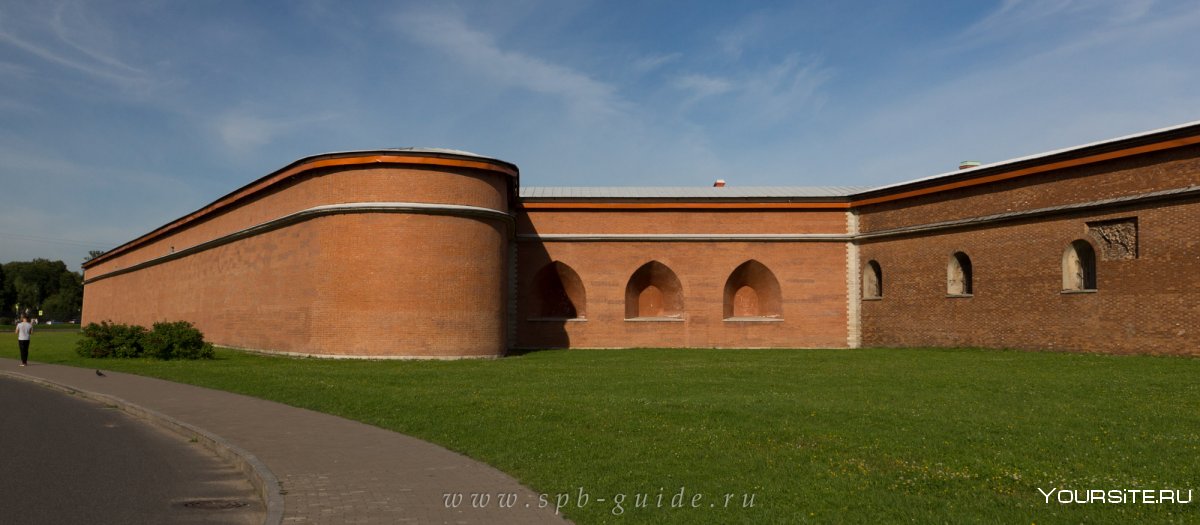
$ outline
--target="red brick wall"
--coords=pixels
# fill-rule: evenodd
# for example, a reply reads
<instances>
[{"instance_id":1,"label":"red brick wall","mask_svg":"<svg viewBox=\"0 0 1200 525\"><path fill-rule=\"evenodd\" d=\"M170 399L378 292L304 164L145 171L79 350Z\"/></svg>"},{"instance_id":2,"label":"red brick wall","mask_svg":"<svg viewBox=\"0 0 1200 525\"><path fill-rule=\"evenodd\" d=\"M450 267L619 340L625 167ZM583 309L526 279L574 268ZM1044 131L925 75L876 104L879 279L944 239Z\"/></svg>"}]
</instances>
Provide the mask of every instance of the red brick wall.
<instances>
[{"instance_id":1,"label":"red brick wall","mask_svg":"<svg viewBox=\"0 0 1200 525\"><path fill-rule=\"evenodd\" d=\"M519 347L730 347L779 347L786 348L847 346L846 247L844 242L542 242L524 237L519 243L517 333ZM845 234L847 214L843 211L571 211L527 210L518 219L520 233L624 233L826 233ZM782 298L782 322L724 321L724 287L736 267L753 258L767 267L779 281ZM626 287L635 270L653 259L671 268L682 284L684 299L683 321L626 321L625 316ZM535 321L536 313L530 311L533 277L551 260L566 263L580 276L587 294L586 321Z\"/></svg>"},{"instance_id":2,"label":"red brick wall","mask_svg":"<svg viewBox=\"0 0 1200 525\"><path fill-rule=\"evenodd\" d=\"M408 202L469 205L508 212L508 181L500 174L474 170L441 170L428 168L382 165L341 169L319 169L303 173L255 195L253 199L225 209L165 238L151 242L129 253L112 258L85 270L88 275L99 275L171 253L172 247L178 250L316 206L358 202Z\"/></svg>"},{"instance_id":3,"label":"red brick wall","mask_svg":"<svg viewBox=\"0 0 1200 525\"><path fill-rule=\"evenodd\" d=\"M872 258L883 267L884 294L882 300L861 302L864 346L972 346L1138 353L1200 354L1194 342L1200 331L1200 247L1194 233L1200 221L1200 203L1194 199L1167 203L1143 204L954 230L862 241L860 248L860 269ZM1085 202L1200 184L1200 148L1190 147L974 188L859 209L864 232L1002 212ZM1106 260L1097 249L1097 293L1062 294L1061 255L1072 240L1085 239L1097 244L1087 233L1087 221L1137 218L1139 257L1131 260ZM946 264L956 250L969 254L974 269L974 297L946 298Z\"/></svg>"},{"instance_id":4,"label":"red brick wall","mask_svg":"<svg viewBox=\"0 0 1200 525\"><path fill-rule=\"evenodd\" d=\"M1200 145L1180 148L1032 175L995 183L942 192L931 195L860 207L860 228L863 233L911 225L1093 201L1134 195L1200 183Z\"/></svg>"},{"instance_id":5,"label":"red brick wall","mask_svg":"<svg viewBox=\"0 0 1200 525\"><path fill-rule=\"evenodd\" d=\"M364 169L327 170L276 186L250 200L176 233L86 270L84 322L112 321L146 325L162 320L192 321L216 344L243 348L328 355L385 356L492 356L504 354L510 229L504 220L440 215L371 212L321 216L127 273L95 280L110 271L185 248L298 211L325 204L365 202L417 202L472 205L507 211L508 183L502 174L468 170L407 169L393 166Z\"/></svg>"},{"instance_id":6,"label":"red brick wall","mask_svg":"<svg viewBox=\"0 0 1200 525\"><path fill-rule=\"evenodd\" d=\"M467 205L508 212L510 176L481 169L384 165L314 170L278 183L244 201L225 206L167 235L88 266L83 321L109 320L142 324L181 319L195 322L213 342L229 346L311 354L370 356L463 356L504 354L507 328L515 329L516 347L845 347L857 327L866 346L973 346L1200 354L1194 345L1200 308L1200 244L1194 233L1200 214L1198 199L1135 204L955 229L860 240L858 266L847 275L848 244L841 241L680 241L552 239L552 235L847 234L847 213L828 209L516 209L516 261L509 260L513 231L504 219L377 212L321 216L120 275L104 275L312 207L338 203L407 202ZM1200 146L1189 146L857 208L860 231L867 233L957 219L1090 202L1200 184ZM1107 261L1098 249L1097 292L1062 294L1061 256L1071 240L1088 239L1087 221L1137 218L1139 258ZM652 260L667 266L680 281L684 306L677 320L626 320L626 287L635 271ZM734 269L753 258L779 280L780 317L751 322L725 320L726 283ZM585 318L571 321L537 319L533 277L551 261L561 261L578 274L586 295ZM878 261L883 271L884 298L848 304L847 283L859 275L869 259ZM946 263L959 250L972 258L974 296L946 297ZM862 309L858 326L848 309Z\"/></svg>"},{"instance_id":7,"label":"red brick wall","mask_svg":"<svg viewBox=\"0 0 1200 525\"><path fill-rule=\"evenodd\" d=\"M844 210L781 209L721 210L702 209L684 210L618 210L592 209L578 210L524 209L518 216L518 231L524 233L553 234L616 234L626 233L649 234L708 233L717 234L846 234L846 218Z\"/></svg>"}]
</instances>

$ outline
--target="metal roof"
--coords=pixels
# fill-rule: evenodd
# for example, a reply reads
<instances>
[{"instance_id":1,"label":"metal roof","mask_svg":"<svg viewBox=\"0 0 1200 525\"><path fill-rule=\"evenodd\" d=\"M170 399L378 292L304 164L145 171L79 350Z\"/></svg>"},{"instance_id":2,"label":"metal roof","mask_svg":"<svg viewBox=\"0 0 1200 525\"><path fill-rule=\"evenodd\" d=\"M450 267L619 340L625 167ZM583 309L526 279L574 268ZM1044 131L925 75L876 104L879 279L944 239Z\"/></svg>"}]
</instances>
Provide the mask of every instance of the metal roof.
<instances>
[{"instance_id":1,"label":"metal roof","mask_svg":"<svg viewBox=\"0 0 1200 525\"><path fill-rule=\"evenodd\" d=\"M1200 126L1200 120L1120 137L981 165L973 168L951 171L931 176L878 186L794 186L658 187L520 187L520 199L772 199L791 199L854 198L891 193L911 187L919 187L1016 169L1026 165L1051 162L1059 158L1082 155L1097 151L1165 140L1176 135L1190 133Z\"/></svg>"},{"instance_id":2,"label":"metal roof","mask_svg":"<svg viewBox=\"0 0 1200 525\"><path fill-rule=\"evenodd\" d=\"M869 187L846 186L741 186L707 187L700 186L650 187L619 186L615 187L558 187L535 186L520 188L520 198L525 199L720 199L748 199L759 198L776 199L799 198L830 198L845 197L870 189Z\"/></svg>"},{"instance_id":3,"label":"metal roof","mask_svg":"<svg viewBox=\"0 0 1200 525\"><path fill-rule=\"evenodd\" d=\"M419 153L437 153L476 157L487 159L491 159L491 157L486 156L463 150L447 148L429 147L401 147L397 148L388 148L383 151L399 151Z\"/></svg>"},{"instance_id":4,"label":"metal roof","mask_svg":"<svg viewBox=\"0 0 1200 525\"><path fill-rule=\"evenodd\" d=\"M935 175L869 188L873 192L881 192L907 186L930 182L987 171L1002 170L1018 164L1048 160L1052 157L1086 150L1118 145L1127 142L1132 142L1142 139L1152 139L1157 135L1162 135L1195 127L1200 126L1200 120L1153 130L1045 152L991 163L987 163L971 168L946 172Z\"/></svg>"}]
</instances>

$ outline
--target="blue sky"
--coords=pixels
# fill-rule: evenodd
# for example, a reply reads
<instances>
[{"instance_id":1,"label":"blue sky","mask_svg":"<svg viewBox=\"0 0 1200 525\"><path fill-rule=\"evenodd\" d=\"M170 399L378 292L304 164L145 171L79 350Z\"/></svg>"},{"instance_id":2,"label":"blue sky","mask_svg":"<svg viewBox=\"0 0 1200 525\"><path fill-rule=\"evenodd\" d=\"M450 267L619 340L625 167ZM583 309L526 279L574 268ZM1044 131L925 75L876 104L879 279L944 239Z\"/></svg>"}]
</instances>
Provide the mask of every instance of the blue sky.
<instances>
[{"instance_id":1,"label":"blue sky","mask_svg":"<svg viewBox=\"0 0 1200 525\"><path fill-rule=\"evenodd\" d=\"M0 0L0 262L46 256L76 266L90 249L109 249L187 213L298 158L323 152L409 146L458 148L516 163L524 185L708 185L718 177L734 185L881 185L950 171L962 160L997 161L1200 119L1200 6L1197 2L1030 0L978 2L608 2L563 0L491 2L285 2Z\"/></svg>"}]
</instances>

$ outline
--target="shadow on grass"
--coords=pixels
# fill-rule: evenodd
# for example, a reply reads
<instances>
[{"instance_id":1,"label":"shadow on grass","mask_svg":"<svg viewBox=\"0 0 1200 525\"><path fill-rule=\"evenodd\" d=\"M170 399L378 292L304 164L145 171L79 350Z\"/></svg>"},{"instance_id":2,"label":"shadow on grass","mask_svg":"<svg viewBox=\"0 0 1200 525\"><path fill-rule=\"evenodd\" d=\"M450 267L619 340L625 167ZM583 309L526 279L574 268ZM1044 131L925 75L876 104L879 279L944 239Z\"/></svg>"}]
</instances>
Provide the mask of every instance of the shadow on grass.
<instances>
[{"instance_id":1,"label":"shadow on grass","mask_svg":"<svg viewBox=\"0 0 1200 525\"><path fill-rule=\"evenodd\" d=\"M519 357L544 352L568 350L564 348L525 348L523 349L509 349L503 357Z\"/></svg>"}]
</instances>

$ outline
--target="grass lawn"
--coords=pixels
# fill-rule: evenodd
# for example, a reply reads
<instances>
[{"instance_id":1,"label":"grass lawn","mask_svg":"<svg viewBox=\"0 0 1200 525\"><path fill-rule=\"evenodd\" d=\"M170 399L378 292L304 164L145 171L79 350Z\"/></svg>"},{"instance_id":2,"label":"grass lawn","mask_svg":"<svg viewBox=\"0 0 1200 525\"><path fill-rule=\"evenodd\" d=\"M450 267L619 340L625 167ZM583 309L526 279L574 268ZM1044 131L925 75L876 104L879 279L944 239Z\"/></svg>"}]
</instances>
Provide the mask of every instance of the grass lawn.
<instances>
[{"instance_id":1,"label":"grass lawn","mask_svg":"<svg viewBox=\"0 0 1200 525\"><path fill-rule=\"evenodd\" d=\"M1200 360L956 349L797 350L793 351L717 350L544 351L501 360L427 361L340 361L268 357L218 350L218 359L205 362L167 362L84 359L73 352L76 333L41 333L31 349L35 361L132 372L247 394L339 415L427 439L492 464L553 499L570 493L566 516L580 523L642 523L915 522L919 523L1200 522L1200 501L1189 504L1072 504L1048 503L1039 489L1178 489L1200 491ZM612 497L625 493L624 513L616 517ZM686 508L670 508L682 487ZM648 508L635 508L636 495L648 495ZM577 508L579 489L590 496L587 505ZM8 343L3 355L16 356L15 343Z\"/></svg>"}]
</instances>

